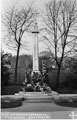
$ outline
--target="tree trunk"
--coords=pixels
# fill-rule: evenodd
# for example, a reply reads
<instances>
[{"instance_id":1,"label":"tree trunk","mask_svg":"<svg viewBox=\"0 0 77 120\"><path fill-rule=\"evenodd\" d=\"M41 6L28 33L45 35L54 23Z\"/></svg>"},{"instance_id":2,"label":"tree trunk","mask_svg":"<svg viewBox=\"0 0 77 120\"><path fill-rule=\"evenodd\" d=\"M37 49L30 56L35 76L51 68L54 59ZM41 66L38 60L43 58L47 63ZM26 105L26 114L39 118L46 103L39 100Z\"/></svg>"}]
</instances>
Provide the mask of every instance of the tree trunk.
<instances>
[{"instance_id":1,"label":"tree trunk","mask_svg":"<svg viewBox=\"0 0 77 120\"><path fill-rule=\"evenodd\" d=\"M17 55L16 58L15 71L15 76L14 81L16 85L17 83L17 75L18 63L19 55L20 45L18 45Z\"/></svg>"},{"instance_id":2,"label":"tree trunk","mask_svg":"<svg viewBox=\"0 0 77 120\"><path fill-rule=\"evenodd\" d=\"M56 90L58 90L59 86L59 82L60 76L61 66L59 64L58 68L56 81Z\"/></svg>"}]
</instances>

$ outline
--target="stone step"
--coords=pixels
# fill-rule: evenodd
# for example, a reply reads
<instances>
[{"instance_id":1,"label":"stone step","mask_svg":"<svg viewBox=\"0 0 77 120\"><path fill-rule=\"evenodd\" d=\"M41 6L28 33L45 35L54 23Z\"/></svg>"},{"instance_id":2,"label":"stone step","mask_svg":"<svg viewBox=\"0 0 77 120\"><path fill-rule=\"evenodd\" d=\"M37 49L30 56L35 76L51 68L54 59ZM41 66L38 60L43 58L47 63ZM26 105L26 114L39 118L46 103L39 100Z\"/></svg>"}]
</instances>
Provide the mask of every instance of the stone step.
<instances>
[{"instance_id":1,"label":"stone step","mask_svg":"<svg viewBox=\"0 0 77 120\"><path fill-rule=\"evenodd\" d=\"M34 99L39 98L37 99L42 98L51 98L51 96L46 95L48 94L42 94L44 93L37 94L40 92L36 93L38 92L34 93L36 92L32 93L34 92L28 93L24 92L23 94L23 92L19 92L18 95L21 95L25 97L26 98L36 98Z\"/></svg>"},{"instance_id":2,"label":"stone step","mask_svg":"<svg viewBox=\"0 0 77 120\"><path fill-rule=\"evenodd\" d=\"M39 97L41 98L31 97L24 97L26 101L27 100L32 99L39 100L43 99L44 100L50 100L54 98L47 98L41 97L43 98Z\"/></svg>"},{"instance_id":3,"label":"stone step","mask_svg":"<svg viewBox=\"0 0 77 120\"><path fill-rule=\"evenodd\" d=\"M26 99L26 100L22 102L24 103L46 103L53 102L53 99Z\"/></svg>"},{"instance_id":4,"label":"stone step","mask_svg":"<svg viewBox=\"0 0 77 120\"><path fill-rule=\"evenodd\" d=\"M44 92L25 92L19 91L19 93L23 93L29 95L38 95L47 94Z\"/></svg>"},{"instance_id":5,"label":"stone step","mask_svg":"<svg viewBox=\"0 0 77 120\"><path fill-rule=\"evenodd\" d=\"M52 102L53 100L53 98L49 97L42 96L40 97L35 97L37 96L33 97L35 96L29 97L25 96L24 99L25 97L25 101L23 102L37 102L35 103L42 102Z\"/></svg>"},{"instance_id":6,"label":"stone step","mask_svg":"<svg viewBox=\"0 0 77 120\"><path fill-rule=\"evenodd\" d=\"M38 97L37 96L33 97L32 95L32 97L26 96L21 96L24 97L26 99L51 99L53 97L46 97L42 96Z\"/></svg>"},{"instance_id":7,"label":"stone step","mask_svg":"<svg viewBox=\"0 0 77 120\"><path fill-rule=\"evenodd\" d=\"M24 92L19 92L19 95L22 95L25 99L26 100L22 102L25 103L41 103L52 102L53 101L53 97L52 96L48 96L48 94L46 94L43 92L26 92L22 93Z\"/></svg>"}]
</instances>

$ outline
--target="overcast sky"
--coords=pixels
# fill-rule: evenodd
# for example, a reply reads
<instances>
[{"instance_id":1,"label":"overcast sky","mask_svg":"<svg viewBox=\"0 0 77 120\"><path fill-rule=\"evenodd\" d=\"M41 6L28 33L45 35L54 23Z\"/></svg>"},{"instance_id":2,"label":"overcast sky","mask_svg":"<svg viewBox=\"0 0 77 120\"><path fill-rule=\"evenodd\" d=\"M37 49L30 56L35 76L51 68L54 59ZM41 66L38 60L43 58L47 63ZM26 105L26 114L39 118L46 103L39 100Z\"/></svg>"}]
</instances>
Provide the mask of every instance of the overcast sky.
<instances>
[{"instance_id":1,"label":"overcast sky","mask_svg":"<svg viewBox=\"0 0 77 120\"><path fill-rule=\"evenodd\" d=\"M45 10L45 3L49 1L49 0L1 0L1 14L4 14L5 11L14 4L18 3L16 4L19 6L27 6L25 5L32 2L30 1L33 1L34 5L34 7L38 9L39 10ZM25 53L30 54L28 53L32 54L32 49L33 45L32 47L33 42L32 41L34 40L28 40L32 38L31 37L30 34L28 38L27 36L27 40L30 41L28 48L28 51L25 50L24 52L24 50L20 52L20 54L24 54L22 53L27 54ZM9 47L7 46L6 45L3 39L4 39L3 36L5 35L3 31L2 32L2 47L5 52L9 52L13 54L14 55L16 55L16 51L13 51L7 48ZM43 51L45 47L45 44L39 42L39 53L42 49ZM39 39L39 36L38 37Z\"/></svg>"}]
</instances>

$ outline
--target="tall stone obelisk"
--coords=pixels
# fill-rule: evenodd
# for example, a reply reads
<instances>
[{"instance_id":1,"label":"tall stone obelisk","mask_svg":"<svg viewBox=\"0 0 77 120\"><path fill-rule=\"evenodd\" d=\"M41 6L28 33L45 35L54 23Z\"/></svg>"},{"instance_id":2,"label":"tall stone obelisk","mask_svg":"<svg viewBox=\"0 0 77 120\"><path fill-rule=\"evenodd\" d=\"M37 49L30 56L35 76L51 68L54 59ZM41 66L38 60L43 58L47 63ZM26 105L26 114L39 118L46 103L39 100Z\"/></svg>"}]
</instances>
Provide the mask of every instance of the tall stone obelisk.
<instances>
[{"instance_id":1,"label":"tall stone obelisk","mask_svg":"<svg viewBox=\"0 0 77 120\"><path fill-rule=\"evenodd\" d=\"M34 35L33 48L33 69L32 73L35 72L40 73L39 68L39 48L38 44L39 46L38 41L38 34L39 34L37 22L35 22L34 29L32 32Z\"/></svg>"}]
</instances>

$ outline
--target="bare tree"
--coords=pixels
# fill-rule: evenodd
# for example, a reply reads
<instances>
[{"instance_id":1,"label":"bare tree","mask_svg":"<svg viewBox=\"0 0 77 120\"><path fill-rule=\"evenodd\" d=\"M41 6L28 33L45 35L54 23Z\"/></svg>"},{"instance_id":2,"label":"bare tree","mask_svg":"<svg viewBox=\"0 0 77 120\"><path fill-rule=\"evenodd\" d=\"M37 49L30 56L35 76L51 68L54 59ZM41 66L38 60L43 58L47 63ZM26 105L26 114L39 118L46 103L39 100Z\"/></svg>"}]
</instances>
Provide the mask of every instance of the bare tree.
<instances>
[{"instance_id":1,"label":"bare tree","mask_svg":"<svg viewBox=\"0 0 77 120\"><path fill-rule=\"evenodd\" d=\"M48 45L48 48L51 53L53 52L54 54L54 56L53 56L56 62L58 68L57 75L56 85L56 89L59 88L59 83L61 67L62 63L64 58L71 54L72 55L75 51L75 49L77 45L77 33L76 35L77 31L77 4L76 0L75 1L71 0L67 0L61 1L63 0L56 1L58 0L54 0L46 4L46 13L47 13L44 19L45 27L44 29L46 34L42 37L44 37L44 40L46 40L46 44Z\"/></svg>"},{"instance_id":2,"label":"bare tree","mask_svg":"<svg viewBox=\"0 0 77 120\"><path fill-rule=\"evenodd\" d=\"M8 38L6 44L7 42L8 47L9 45L12 50L12 48L17 50L16 60L15 67L15 83L17 83L17 73L18 63L20 48L21 47L24 45L22 41L23 38L24 40L23 36L25 33L25 32L29 31L29 30L33 23L35 18L36 14L35 10L31 7L33 6L32 5L28 6L28 8L19 8L19 9L14 6L11 8L9 8L9 11L8 9L3 17L2 21L4 24L6 28Z\"/></svg>"}]
</instances>

